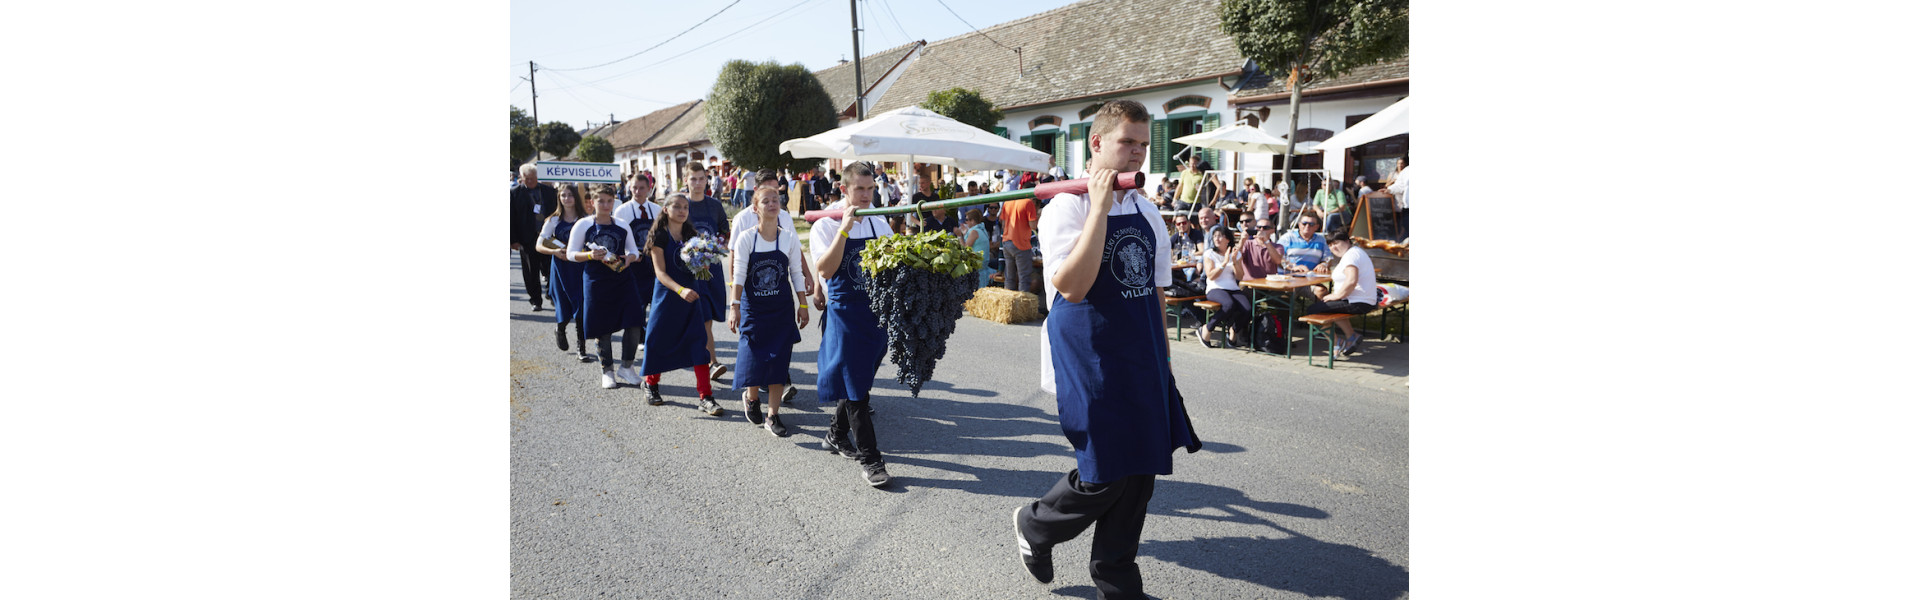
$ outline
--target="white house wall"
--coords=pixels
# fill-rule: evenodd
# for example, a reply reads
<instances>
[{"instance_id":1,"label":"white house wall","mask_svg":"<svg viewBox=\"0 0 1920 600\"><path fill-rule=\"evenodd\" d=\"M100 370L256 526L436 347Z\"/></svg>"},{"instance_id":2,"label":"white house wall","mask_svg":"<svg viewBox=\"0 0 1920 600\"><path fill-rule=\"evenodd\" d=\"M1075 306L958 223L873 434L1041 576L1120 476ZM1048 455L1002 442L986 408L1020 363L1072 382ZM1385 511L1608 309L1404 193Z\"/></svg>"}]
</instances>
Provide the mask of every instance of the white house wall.
<instances>
[{"instance_id":1,"label":"white house wall","mask_svg":"<svg viewBox=\"0 0 1920 600\"><path fill-rule=\"evenodd\" d=\"M1347 129L1347 117L1376 113L1397 101L1403 96L1383 96L1357 99L1320 102L1301 102L1298 129L1320 128L1338 133ZM1261 130L1283 140L1288 132L1288 104L1271 105L1268 120L1261 123ZM1336 152L1322 161L1331 175L1346 182L1344 152ZM1272 154L1243 154L1251 163L1264 165L1271 161L1271 167L1254 167L1276 169L1280 168L1279 156Z\"/></svg>"}]
</instances>

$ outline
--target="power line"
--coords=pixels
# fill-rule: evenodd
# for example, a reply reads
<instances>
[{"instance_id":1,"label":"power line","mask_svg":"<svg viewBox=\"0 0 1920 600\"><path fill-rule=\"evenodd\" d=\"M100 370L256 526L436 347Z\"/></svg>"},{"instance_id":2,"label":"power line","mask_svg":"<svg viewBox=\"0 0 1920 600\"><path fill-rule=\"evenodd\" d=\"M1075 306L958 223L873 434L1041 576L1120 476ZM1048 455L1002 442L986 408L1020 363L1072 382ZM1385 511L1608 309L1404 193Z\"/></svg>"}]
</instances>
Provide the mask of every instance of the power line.
<instances>
[{"instance_id":1,"label":"power line","mask_svg":"<svg viewBox=\"0 0 1920 600\"><path fill-rule=\"evenodd\" d=\"M653 67L668 63L676 59L721 42L757 27L783 15L788 12L819 1L820 0L804 0L775 13L764 19L734 32L720 37L712 41L679 54L631 71L587 82L589 84L603 82L624 77L644 71Z\"/></svg>"},{"instance_id":2,"label":"power line","mask_svg":"<svg viewBox=\"0 0 1920 600\"><path fill-rule=\"evenodd\" d=\"M581 81L570 76L562 75L556 75L556 77L563 78L574 84L561 89L569 89L575 87L585 87L597 91L627 98L651 103L666 104L672 104L674 103L656 99L641 97L618 91L596 84Z\"/></svg>"},{"instance_id":3,"label":"power line","mask_svg":"<svg viewBox=\"0 0 1920 600\"><path fill-rule=\"evenodd\" d=\"M638 56L668 43L703 25L725 11L738 4L740 0L734 1L691 27L655 45L625 57L604 63L587 67L569 68L559 68L547 67L547 71L574 71L591 69L615 64Z\"/></svg>"},{"instance_id":4,"label":"power line","mask_svg":"<svg viewBox=\"0 0 1920 600\"><path fill-rule=\"evenodd\" d=\"M1017 51L1016 49L1009 47L986 35L976 27L973 26L962 17L949 6L945 4L944 0L937 0L937 1L964 24L983 37L1005 49L1010 50Z\"/></svg>"}]
</instances>

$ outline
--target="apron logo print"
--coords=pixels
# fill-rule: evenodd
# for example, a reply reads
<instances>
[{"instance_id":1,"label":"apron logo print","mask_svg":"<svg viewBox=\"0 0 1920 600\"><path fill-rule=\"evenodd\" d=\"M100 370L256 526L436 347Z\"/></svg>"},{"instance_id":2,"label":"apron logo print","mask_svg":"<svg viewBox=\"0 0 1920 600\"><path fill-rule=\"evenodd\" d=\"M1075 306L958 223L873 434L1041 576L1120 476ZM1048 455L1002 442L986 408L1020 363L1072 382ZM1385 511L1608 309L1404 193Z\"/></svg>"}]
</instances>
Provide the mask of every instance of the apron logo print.
<instances>
[{"instance_id":1,"label":"apron logo print","mask_svg":"<svg viewBox=\"0 0 1920 600\"><path fill-rule=\"evenodd\" d=\"M1112 239L1109 262L1113 277L1126 287L1137 289L1145 287L1152 277L1149 266L1150 257L1146 249L1147 244L1138 231L1131 227L1117 232Z\"/></svg>"},{"instance_id":2,"label":"apron logo print","mask_svg":"<svg viewBox=\"0 0 1920 600\"><path fill-rule=\"evenodd\" d=\"M778 271L775 267L763 264L755 270L754 280L755 296L770 296L777 293Z\"/></svg>"}]
</instances>

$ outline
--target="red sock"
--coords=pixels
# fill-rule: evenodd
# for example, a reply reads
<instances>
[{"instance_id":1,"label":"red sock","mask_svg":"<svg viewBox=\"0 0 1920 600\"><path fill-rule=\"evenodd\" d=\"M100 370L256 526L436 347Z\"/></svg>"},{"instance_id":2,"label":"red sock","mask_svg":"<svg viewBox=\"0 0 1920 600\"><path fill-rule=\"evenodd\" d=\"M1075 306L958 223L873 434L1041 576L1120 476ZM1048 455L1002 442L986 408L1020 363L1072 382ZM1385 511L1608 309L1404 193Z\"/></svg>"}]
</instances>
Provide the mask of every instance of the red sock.
<instances>
[{"instance_id":1,"label":"red sock","mask_svg":"<svg viewBox=\"0 0 1920 600\"><path fill-rule=\"evenodd\" d=\"M693 368L696 376L696 388L700 396L712 396L710 376L710 367L707 365L700 365Z\"/></svg>"},{"instance_id":2,"label":"red sock","mask_svg":"<svg viewBox=\"0 0 1920 600\"><path fill-rule=\"evenodd\" d=\"M660 380L660 374L655 374L647 375L643 378L646 384L653 385L658 385Z\"/></svg>"}]
</instances>

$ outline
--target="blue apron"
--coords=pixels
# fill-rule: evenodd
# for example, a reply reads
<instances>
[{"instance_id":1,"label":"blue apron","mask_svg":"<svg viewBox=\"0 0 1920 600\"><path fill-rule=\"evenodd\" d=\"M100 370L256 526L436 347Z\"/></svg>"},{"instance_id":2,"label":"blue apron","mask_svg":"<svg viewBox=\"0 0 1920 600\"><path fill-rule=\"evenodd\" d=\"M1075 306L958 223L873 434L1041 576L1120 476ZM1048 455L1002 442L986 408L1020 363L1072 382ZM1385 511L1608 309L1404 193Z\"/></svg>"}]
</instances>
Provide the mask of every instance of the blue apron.
<instances>
[{"instance_id":1,"label":"blue apron","mask_svg":"<svg viewBox=\"0 0 1920 600\"><path fill-rule=\"evenodd\" d=\"M652 293L651 316L647 321L644 342L646 349L642 359L641 374L652 375L710 363L706 346L707 336L705 328L710 308L704 298L691 302L684 300L662 282L656 281ZM697 283L684 261L678 257L683 242L666 237L663 241L667 275L684 286ZM705 296L705 291L695 286L695 291Z\"/></svg>"},{"instance_id":2,"label":"blue apron","mask_svg":"<svg viewBox=\"0 0 1920 600\"><path fill-rule=\"evenodd\" d=\"M629 328L642 326L645 322L644 306L640 297L632 287L626 274L615 271L600 260L590 260L583 263L584 281L583 289L584 303L582 320L585 335L590 338L596 338ZM607 249L609 254L627 254L626 242L629 232L616 223L600 224L595 222L586 230L587 242L598 244Z\"/></svg>"},{"instance_id":3,"label":"blue apron","mask_svg":"<svg viewBox=\"0 0 1920 600\"><path fill-rule=\"evenodd\" d=\"M859 223L867 223L869 238L850 238L846 241L840 267L826 282L827 304L823 311L826 328L818 351L819 367L816 394L821 402L834 402L843 398L855 401L866 401L876 373L886 353L886 333L871 310L866 288L870 279L859 267L859 254L872 234L872 226L865 217Z\"/></svg>"},{"instance_id":4,"label":"blue apron","mask_svg":"<svg viewBox=\"0 0 1920 600\"><path fill-rule=\"evenodd\" d=\"M688 222L693 226L696 232L719 241L723 247L729 247L730 226L725 217L724 209L720 207L720 201L712 197L708 197L699 203L690 202ZM724 266L715 264L709 268L714 276L706 281L686 281L703 296L700 301L708 304L708 314L712 321L725 321L727 291L724 279Z\"/></svg>"},{"instance_id":5,"label":"blue apron","mask_svg":"<svg viewBox=\"0 0 1920 600\"><path fill-rule=\"evenodd\" d=\"M1137 213L1107 217L1107 234L1097 278L1081 303L1070 303L1056 292L1046 323L1050 346L1061 429L1074 447L1080 479L1102 484L1137 474L1172 474L1171 449L1199 446L1173 382L1164 342L1164 322L1155 293L1155 237L1146 218Z\"/></svg>"},{"instance_id":6,"label":"blue apron","mask_svg":"<svg viewBox=\"0 0 1920 600\"><path fill-rule=\"evenodd\" d=\"M643 253L640 260L623 272L631 281L637 296L641 298L648 298L652 295L655 276L650 255L649 253ZM638 208L635 212L635 216L629 223L635 239L644 249L647 236L651 235L653 220L645 208Z\"/></svg>"},{"instance_id":7,"label":"blue apron","mask_svg":"<svg viewBox=\"0 0 1920 600\"><path fill-rule=\"evenodd\" d=\"M567 260L561 256L556 255L552 257L552 265L549 280L549 295L553 298L556 322L564 324L581 318L580 312L583 304L582 291L585 264ZM575 222L561 220L556 223L554 239L564 247L569 241L571 230Z\"/></svg>"},{"instance_id":8,"label":"blue apron","mask_svg":"<svg viewBox=\"0 0 1920 600\"><path fill-rule=\"evenodd\" d=\"M775 250L752 252L748 257L743 294L738 346L732 389L736 391L762 385L784 385L787 381L793 345L801 339L796 320L795 295L791 285L789 272L790 258L775 245ZM754 236L756 245L762 241L754 229L741 234Z\"/></svg>"}]
</instances>

